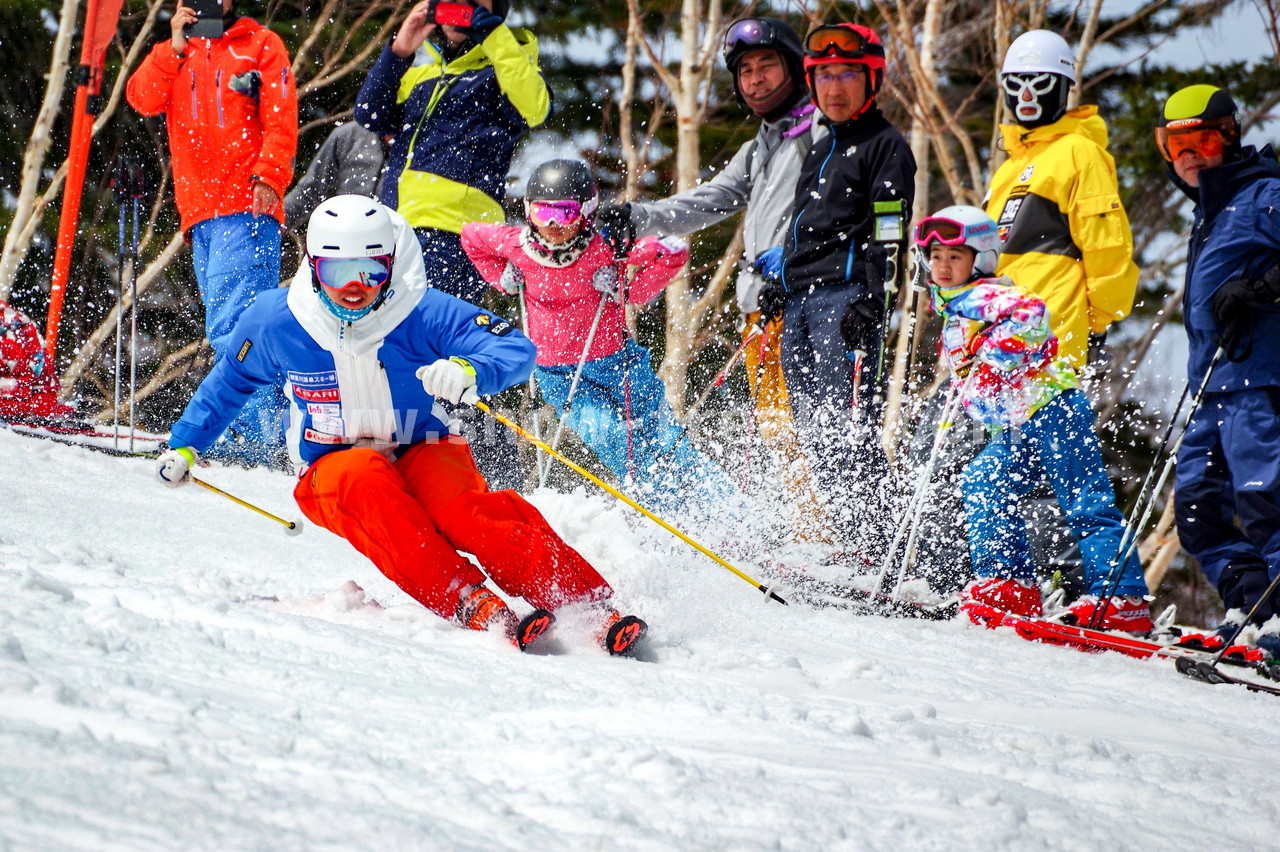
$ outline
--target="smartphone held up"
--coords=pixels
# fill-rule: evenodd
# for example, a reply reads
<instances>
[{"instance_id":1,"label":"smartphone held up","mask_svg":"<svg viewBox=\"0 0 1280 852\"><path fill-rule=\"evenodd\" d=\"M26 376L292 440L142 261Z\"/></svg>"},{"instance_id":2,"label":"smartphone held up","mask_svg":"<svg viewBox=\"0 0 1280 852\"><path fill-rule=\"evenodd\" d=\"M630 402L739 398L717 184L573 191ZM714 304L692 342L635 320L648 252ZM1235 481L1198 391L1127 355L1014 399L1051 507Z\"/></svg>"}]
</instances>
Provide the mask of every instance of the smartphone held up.
<instances>
[{"instance_id":1,"label":"smartphone held up","mask_svg":"<svg viewBox=\"0 0 1280 852\"><path fill-rule=\"evenodd\" d=\"M184 28L184 35L189 38L194 37L215 39L221 38L224 33L223 6L222 0L184 0L183 5L187 6L195 12L200 19Z\"/></svg>"},{"instance_id":2,"label":"smartphone held up","mask_svg":"<svg viewBox=\"0 0 1280 852\"><path fill-rule=\"evenodd\" d=\"M463 28L471 26L474 4L466 2L454 2L454 0L435 0L430 7L431 22L441 25Z\"/></svg>"}]
</instances>

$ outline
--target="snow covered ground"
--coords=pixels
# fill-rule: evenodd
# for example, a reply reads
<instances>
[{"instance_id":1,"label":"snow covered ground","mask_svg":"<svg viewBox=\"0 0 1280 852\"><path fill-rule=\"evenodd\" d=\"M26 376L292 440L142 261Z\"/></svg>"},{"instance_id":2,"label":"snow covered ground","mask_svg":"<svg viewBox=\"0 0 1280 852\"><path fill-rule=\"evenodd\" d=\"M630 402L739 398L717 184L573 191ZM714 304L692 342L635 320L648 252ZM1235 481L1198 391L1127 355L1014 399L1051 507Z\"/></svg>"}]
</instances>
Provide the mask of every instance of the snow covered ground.
<instances>
[{"instance_id":1,"label":"snow covered ground","mask_svg":"<svg viewBox=\"0 0 1280 852\"><path fill-rule=\"evenodd\" d=\"M546 655L520 655L493 636L457 631L418 607L343 542L318 528L291 539L281 527L196 487L169 492L151 480L151 462L105 457L0 431L0 850L725 849L1275 849L1280 842L1280 706L1273 697L1185 681L1167 663L1080 654L954 623L916 623L770 604L744 582L600 496L541 493L533 501L614 582L625 604L651 622L651 641L642 660L610 659L563 619ZM268 472L212 469L203 475L230 491L293 518L290 478Z\"/></svg>"}]
</instances>

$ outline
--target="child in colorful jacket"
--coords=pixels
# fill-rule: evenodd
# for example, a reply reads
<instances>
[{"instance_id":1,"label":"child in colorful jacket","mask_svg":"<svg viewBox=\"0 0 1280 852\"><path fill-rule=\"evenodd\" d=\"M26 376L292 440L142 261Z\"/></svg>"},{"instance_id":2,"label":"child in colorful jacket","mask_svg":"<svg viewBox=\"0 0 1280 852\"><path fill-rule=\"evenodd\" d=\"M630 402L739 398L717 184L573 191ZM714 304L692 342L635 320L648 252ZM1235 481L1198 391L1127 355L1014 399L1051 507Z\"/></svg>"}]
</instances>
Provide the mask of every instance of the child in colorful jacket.
<instances>
[{"instance_id":1,"label":"child in colorful jacket","mask_svg":"<svg viewBox=\"0 0 1280 852\"><path fill-rule=\"evenodd\" d=\"M996 223L978 208L953 205L921 221L915 228L915 243L928 254L932 303L944 321L941 345L969 416L988 425L993 433L987 445L964 470L962 487L970 547L976 578L961 593L963 611L976 623L998 625L1001 612L1033 616L1042 614L1041 592L1036 583L1024 519L1018 514L1018 503L1043 476L1048 478L1082 552L1090 591L1055 617L1067 623L1091 624L1107 593L1106 608L1098 623L1103 628L1145 633L1152 628L1141 567L1132 555L1125 561L1113 588L1107 589L1125 529L1102 458L1089 407L1070 363L1060 356L1044 301L1006 277L994 278L999 243Z\"/></svg>"},{"instance_id":2,"label":"child in colorful jacket","mask_svg":"<svg viewBox=\"0 0 1280 852\"><path fill-rule=\"evenodd\" d=\"M539 166L528 181L526 196L527 228L470 222L462 231L462 245L482 276L496 287L514 295L524 288L529 336L537 346L535 374L542 396L621 482L631 481L647 496L673 508L689 497L724 496L734 489L721 469L691 445L666 402L665 387L650 366L649 351L628 335L624 304L645 304L657 297L688 260L687 246L673 239L644 238L620 261L592 225L598 198L595 180L585 163L554 159ZM570 392L580 362L584 363L571 401Z\"/></svg>"}]
</instances>

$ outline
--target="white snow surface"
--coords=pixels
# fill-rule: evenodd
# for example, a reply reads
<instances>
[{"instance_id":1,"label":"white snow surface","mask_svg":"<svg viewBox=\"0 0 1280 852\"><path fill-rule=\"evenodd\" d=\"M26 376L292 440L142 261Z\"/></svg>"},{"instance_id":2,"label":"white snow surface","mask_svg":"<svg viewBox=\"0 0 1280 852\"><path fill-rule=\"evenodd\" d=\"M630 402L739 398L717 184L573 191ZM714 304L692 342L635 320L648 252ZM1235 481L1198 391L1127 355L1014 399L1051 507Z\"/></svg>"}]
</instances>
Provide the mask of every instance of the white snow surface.
<instances>
[{"instance_id":1,"label":"white snow surface","mask_svg":"<svg viewBox=\"0 0 1280 852\"><path fill-rule=\"evenodd\" d=\"M1280 804L1280 706L1273 697L1183 680L1167 662L1077 653L962 624L913 622L767 603L752 587L605 496L540 492L531 498L554 525L614 583L623 607L649 620L650 640L640 659L611 659L566 615L542 654L520 654L496 636L458 630L418 606L340 539L316 527L289 538L280 526L199 487L167 490L153 480L151 461L116 458L0 432L0 829L2 850L447 850L1276 849ZM202 473L210 482L287 517L298 516L284 474L213 467Z\"/></svg>"}]
</instances>

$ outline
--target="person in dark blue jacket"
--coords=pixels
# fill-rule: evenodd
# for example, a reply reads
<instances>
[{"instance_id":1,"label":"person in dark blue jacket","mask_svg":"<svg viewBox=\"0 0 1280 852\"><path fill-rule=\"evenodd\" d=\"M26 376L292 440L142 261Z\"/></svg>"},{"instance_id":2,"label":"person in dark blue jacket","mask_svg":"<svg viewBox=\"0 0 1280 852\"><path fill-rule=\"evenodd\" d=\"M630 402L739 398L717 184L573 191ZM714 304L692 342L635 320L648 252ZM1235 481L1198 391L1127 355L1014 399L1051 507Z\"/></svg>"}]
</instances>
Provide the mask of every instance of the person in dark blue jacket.
<instances>
[{"instance_id":1,"label":"person in dark blue jacket","mask_svg":"<svg viewBox=\"0 0 1280 852\"><path fill-rule=\"evenodd\" d=\"M1174 93L1165 104L1156 133L1158 147L1170 165L1173 182L1196 203L1185 278L1184 323L1190 344L1189 381L1194 388L1208 377L1204 398L1190 421L1176 462L1176 516L1180 540L1219 592L1227 608L1247 611L1260 602L1255 621L1261 623L1280 612L1280 593L1260 600L1280 570L1280 164L1269 146L1260 150L1241 144L1236 104L1222 88L1197 84Z\"/></svg>"},{"instance_id":2,"label":"person in dark blue jacket","mask_svg":"<svg viewBox=\"0 0 1280 852\"><path fill-rule=\"evenodd\" d=\"M551 624L551 610L577 604L596 620L598 638L612 654L628 651L644 632L644 623L611 607L611 586L555 532L537 510L512 491L491 491L475 466L469 448L440 402L472 401L528 380L534 362L535 346L509 322L429 286L413 232L402 217L370 198L346 194L323 202L311 216L307 237L307 260L289 288L261 295L236 323L234 355L218 361L170 432L170 448L158 460L157 475L166 486L188 483L190 469L257 389L284 380L293 405L289 439L301 472L293 495L308 518L351 542L404 591L437 614L471 630L499 629L523 649ZM524 598L538 609L521 621L485 584L486 575L502 590Z\"/></svg>"}]
</instances>

